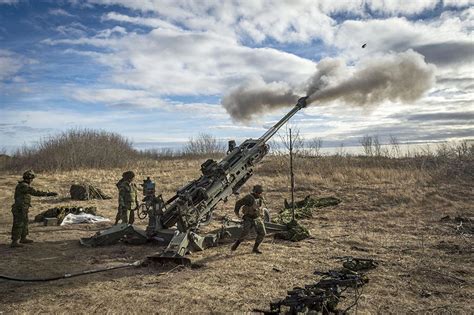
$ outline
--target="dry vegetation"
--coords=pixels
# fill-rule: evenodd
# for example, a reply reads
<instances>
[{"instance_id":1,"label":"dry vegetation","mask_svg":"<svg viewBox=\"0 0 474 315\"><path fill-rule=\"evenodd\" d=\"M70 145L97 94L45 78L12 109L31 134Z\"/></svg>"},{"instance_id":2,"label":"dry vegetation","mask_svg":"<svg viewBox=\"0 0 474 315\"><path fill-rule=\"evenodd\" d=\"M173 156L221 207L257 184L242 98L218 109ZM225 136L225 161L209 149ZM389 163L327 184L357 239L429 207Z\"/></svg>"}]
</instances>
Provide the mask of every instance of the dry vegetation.
<instances>
[{"instance_id":1,"label":"dry vegetation","mask_svg":"<svg viewBox=\"0 0 474 315\"><path fill-rule=\"evenodd\" d=\"M332 256L350 255L380 259L380 266L368 274L370 279L359 302L358 312L364 314L409 313L470 314L473 308L474 277L472 232L459 228L459 223L451 219L440 220L446 216L474 219L473 201L473 155L442 159L430 156L402 159L355 157L299 157L296 162L297 197L312 196L336 196L344 201L337 206L315 210L313 217L301 222L312 232L312 238L296 243L267 238L262 246L265 255L251 255L251 241L247 242L235 253L231 253L227 244L190 255L192 261L203 265L198 269L184 268L171 270L171 266L147 267L121 270L47 283L17 283L0 281L0 312L15 313L206 313L248 312L255 308L267 308L270 301L284 297L288 289L313 282L319 278L312 271L324 271L341 265ZM3 171L0 181L0 251L1 255L0 274L34 277L47 276L108 266L139 260L162 249L153 245L133 246L121 244L102 248L84 248L79 245L78 238L91 236L96 230L109 226L79 225L68 227L47 227L34 223L30 224L30 236L37 242L20 249L8 248L12 217L10 211L14 187L20 175L16 172ZM114 219L117 193L114 185L123 171L122 167L107 170L93 169L47 172L40 173L34 183L36 188L59 191L58 198L34 198L30 219L40 212L57 205L95 205L101 214ZM149 176L155 178L165 198L171 197L177 188L199 175L199 166L205 159L170 159L159 161L137 162L132 167L139 179ZM263 160L245 189L258 182L265 185L267 199L272 212L276 213L283 205L283 199L290 195L286 158L269 156ZM69 184L78 181L87 181L96 185L112 196L113 200L74 202L68 199ZM212 228L219 226L218 219L231 214L234 198L218 207ZM138 226L145 227L147 221L141 221Z\"/></svg>"},{"instance_id":2,"label":"dry vegetation","mask_svg":"<svg viewBox=\"0 0 474 315\"><path fill-rule=\"evenodd\" d=\"M6 155L4 149L0 151L0 170L9 170L22 171L28 169L33 169L37 171L56 171L73 170L87 168L94 168L105 169L133 167L139 161L158 160L180 158L191 159L204 156L222 156L227 148L210 134L203 133L189 139L182 150L174 150L167 148L160 149L136 150L133 146L131 141L117 133L91 129L70 129L59 134L40 139L36 145L21 147L10 156Z\"/></svg>"}]
</instances>

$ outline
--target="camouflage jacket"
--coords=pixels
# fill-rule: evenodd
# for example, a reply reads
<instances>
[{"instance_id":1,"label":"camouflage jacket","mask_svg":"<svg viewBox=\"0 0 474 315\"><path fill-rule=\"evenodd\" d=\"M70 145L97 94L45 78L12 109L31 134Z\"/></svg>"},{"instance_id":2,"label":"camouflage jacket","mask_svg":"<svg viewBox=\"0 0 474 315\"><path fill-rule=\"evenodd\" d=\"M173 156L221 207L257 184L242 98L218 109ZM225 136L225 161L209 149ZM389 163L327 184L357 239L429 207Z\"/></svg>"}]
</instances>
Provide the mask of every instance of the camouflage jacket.
<instances>
[{"instance_id":1,"label":"camouflage jacket","mask_svg":"<svg viewBox=\"0 0 474 315\"><path fill-rule=\"evenodd\" d=\"M30 186L30 184L24 181L19 181L16 187L14 198L15 202L13 206L17 208L26 209L28 209L31 205L31 196L47 196L48 192L39 191L34 188Z\"/></svg>"},{"instance_id":2,"label":"camouflage jacket","mask_svg":"<svg viewBox=\"0 0 474 315\"><path fill-rule=\"evenodd\" d=\"M138 204L138 202L137 187L135 183L131 183L125 180L121 180L116 184L119 191L119 207L121 208L130 209L134 209L136 204Z\"/></svg>"},{"instance_id":3,"label":"camouflage jacket","mask_svg":"<svg viewBox=\"0 0 474 315\"><path fill-rule=\"evenodd\" d=\"M264 201L264 197L256 198L254 194L251 193L238 200L235 205L234 211L236 215L239 215L240 208L242 208L242 211L243 215L253 218L263 217L263 210L262 206Z\"/></svg>"}]
</instances>

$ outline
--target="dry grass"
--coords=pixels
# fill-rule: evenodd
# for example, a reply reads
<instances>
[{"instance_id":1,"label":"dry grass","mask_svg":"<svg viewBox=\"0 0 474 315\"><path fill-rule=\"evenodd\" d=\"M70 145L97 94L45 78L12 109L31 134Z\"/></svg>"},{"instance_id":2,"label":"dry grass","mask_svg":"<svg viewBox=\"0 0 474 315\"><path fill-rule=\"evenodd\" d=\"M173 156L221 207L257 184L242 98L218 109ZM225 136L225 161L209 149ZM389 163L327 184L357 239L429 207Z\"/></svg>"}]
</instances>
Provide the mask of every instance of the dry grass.
<instances>
[{"instance_id":1,"label":"dry grass","mask_svg":"<svg viewBox=\"0 0 474 315\"><path fill-rule=\"evenodd\" d=\"M267 238L262 246L265 255L257 256L250 253L251 241L247 242L235 253L231 253L227 244L190 255L192 260L205 265L198 269L179 269L163 275L171 266L128 269L41 284L0 282L0 311L11 313L206 313L248 312L254 308L267 308L270 301L284 297L287 289L315 281L314 270L326 270L340 266L331 256L349 255L374 258L382 261L379 267L369 273L370 283L365 287L358 309L362 314L409 313L469 314L473 308L473 258L472 235L457 234L455 222L440 222L445 215L473 217L473 178L461 176L451 179L438 175L444 170L437 166L425 168L412 161L364 162L355 158L333 158L301 159L296 170L297 198L310 194L317 196L335 196L343 200L340 205L316 210L312 218L301 222L312 231L313 238L297 243L293 243ZM2 206L0 217L0 274L37 277L96 268L141 259L160 250L152 245L136 246L116 245L103 248L82 248L78 242L78 238L92 235L99 226L81 225L70 227L46 227L34 223L30 224L30 235L37 242L22 249L9 249L8 244L12 217L9 209L18 174L4 173L0 179L0 198ZM59 198L35 198L29 218L52 206L72 204L66 197L71 183L86 180L100 187L106 193L116 197L115 184L123 169L74 171L40 174L34 184L37 188L59 191ZM161 191L166 198L171 197L176 189L199 175L200 160L185 159L143 163L134 167L138 179L149 175L156 179ZM282 208L284 198L289 196L289 183L284 160L270 157L265 159L245 188L261 182L267 187L266 197L272 212ZM97 206L99 212L113 220L117 203L113 200L73 202L77 204ZM233 200L220 206L216 213L217 218L232 213ZM210 228L219 226L215 221ZM143 228L147 222L139 222ZM282 271L274 272L273 267Z\"/></svg>"}]
</instances>

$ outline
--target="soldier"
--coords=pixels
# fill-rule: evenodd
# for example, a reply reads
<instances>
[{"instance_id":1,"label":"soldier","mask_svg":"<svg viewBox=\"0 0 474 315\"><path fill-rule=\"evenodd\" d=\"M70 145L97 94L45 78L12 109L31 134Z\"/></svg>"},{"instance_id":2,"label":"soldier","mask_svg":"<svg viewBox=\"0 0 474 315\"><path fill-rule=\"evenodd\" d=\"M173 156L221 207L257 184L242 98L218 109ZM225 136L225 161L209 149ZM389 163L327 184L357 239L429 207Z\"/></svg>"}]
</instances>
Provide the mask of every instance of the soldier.
<instances>
[{"instance_id":1,"label":"soldier","mask_svg":"<svg viewBox=\"0 0 474 315\"><path fill-rule=\"evenodd\" d=\"M116 185L119 190L118 207L118 211L115 223L116 225L120 219L123 223L134 224L134 210L138 207L138 203L137 186L133 182L135 175L132 171L127 171L122 174L122 178Z\"/></svg>"},{"instance_id":2,"label":"soldier","mask_svg":"<svg viewBox=\"0 0 474 315\"><path fill-rule=\"evenodd\" d=\"M18 182L15 190L14 203L12 207L13 220L11 240L12 239L11 247L23 247L22 243L31 243L34 241L27 239L28 231L28 211L31 205L31 196L57 196L57 193L53 192L45 192L37 190L30 186L35 176L34 172L32 170L28 170L23 175L23 180Z\"/></svg>"},{"instance_id":3,"label":"soldier","mask_svg":"<svg viewBox=\"0 0 474 315\"><path fill-rule=\"evenodd\" d=\"M264 200L262 195L263 189L261 185L254 185L252 192L236 202L234 210L235 214L240 218L239 211L242 207L243 218L241 235L231 248L232 251L235 251L243 240L249 233L252 227L255 228L257 235L253 249L253 253L261 254L262 253L258 248L266 235L265 226L262 219L263 217L263 209L262 207Z\"/></svg>"}]
</instances>

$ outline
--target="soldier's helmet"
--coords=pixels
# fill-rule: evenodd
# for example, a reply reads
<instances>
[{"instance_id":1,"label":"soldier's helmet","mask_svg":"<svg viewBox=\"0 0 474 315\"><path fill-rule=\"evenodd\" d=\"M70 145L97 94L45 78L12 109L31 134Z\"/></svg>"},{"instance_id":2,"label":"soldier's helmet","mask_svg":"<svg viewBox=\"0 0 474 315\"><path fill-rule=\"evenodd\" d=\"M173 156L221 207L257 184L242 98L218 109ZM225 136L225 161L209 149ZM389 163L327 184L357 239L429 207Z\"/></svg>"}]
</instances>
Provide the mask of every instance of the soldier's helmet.
<instances>
[{"instance_id":1,"label":"soldier's helmet","mask_svg":"<svg viewBox=\"0 0 474 315\"><path fill-rule=\"evenodd\" d=\"M264 190L263 189L262 185L256 185L254 186L252 191L255 193L259 194L263 193Z\"/></svg>"},{"instance_id":2,"label":"soldier's helmet","mask_svg":"<svg viewBox=\"0 0 474 315\"><path fill-rule=\"evenodd\" d=\"M28 170L23 173L23 179L25 179L30 180L35 178L35 172L34 174L33 170Z\"/></svg>"},{"instance_id":3,"label":"soldier's helmet","mask_svg":"<svg viewBox=\"0 0 474 315\"><path fill-rule=\"evenodd\" d=\"M123 173L122 176L125 180L130 180L134 178L135 176L134 172L132 171L127 171Z\"/></svg>"}]
</instances>

